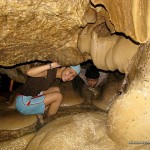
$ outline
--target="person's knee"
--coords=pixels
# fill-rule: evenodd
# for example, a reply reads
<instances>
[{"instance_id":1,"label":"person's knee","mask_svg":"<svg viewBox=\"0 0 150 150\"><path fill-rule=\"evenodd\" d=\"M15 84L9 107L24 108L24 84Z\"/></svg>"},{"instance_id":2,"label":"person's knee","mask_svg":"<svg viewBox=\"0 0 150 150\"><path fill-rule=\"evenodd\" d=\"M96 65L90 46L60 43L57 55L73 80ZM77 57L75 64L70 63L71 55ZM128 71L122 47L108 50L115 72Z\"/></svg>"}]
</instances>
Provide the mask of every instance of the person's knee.
<instances>
[{"instance_id":1,"label":"person's knee","mask_svg":"<svg viewBox=\"0 0 150 150\"><path fill-rule=\"evenodd\" d=\"M56 98L57 102L61 103L62 101L63 96L62 95L61 93L57 93L57 100Z\"/></svg>"},{"instance_id":2,"label":"person's knee","mask_svg":"<svg viewBox=\"0 0 150 150\"><path fill-rule=\"evenodd\" d=\"M59 92L60 92L60 88L58 87L53 87L54 89L54 91Z\"/></svg>"},{"instance_id":3,"label":"person's knee","mask_svg":"<svg viewBox=\"0 0 150 150\"><path fill-rule=\"evenodd\" d=\"M60 88L58 87L51 87L47 90L42 92L45 94L53 93L56 92L60 92Z\"/></svg>"},{"instance_id":4,"label":"person's knee","mask_svg":"<svg viewBox=\"0 0 150 150\"><path fill-rule=\"evenodd\" d=\"M62 99L62 94L59 92L54 92L56 93L47 94L44 100L44 103L46 106L53 103L61 103Z\"/></svg>"}]
</instances>

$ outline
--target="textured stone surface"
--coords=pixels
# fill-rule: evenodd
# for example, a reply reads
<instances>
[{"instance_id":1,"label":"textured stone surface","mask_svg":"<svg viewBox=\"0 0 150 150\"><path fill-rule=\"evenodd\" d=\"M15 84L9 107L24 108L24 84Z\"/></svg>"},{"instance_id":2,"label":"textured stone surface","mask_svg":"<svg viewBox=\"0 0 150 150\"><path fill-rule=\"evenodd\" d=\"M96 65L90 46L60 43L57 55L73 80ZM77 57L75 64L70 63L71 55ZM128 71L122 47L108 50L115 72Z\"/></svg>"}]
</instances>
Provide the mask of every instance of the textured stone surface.
<instances>
[{"instance_id":1,"label":"textured stone surface","mask_svg":"<svg viewBox=\"0 0 150 150\"><path fill-rule=\"evenodd\" d=\"M121 95L121 89L125 75L122 74L122 75L116 73L115 75L111 74L109 77L107 82L104 86L101 91L101 94L99 98L95 99L92 100L92 103L97 107L103 109L101 110L109 111L110 108L112 104L115 100L116 96L117 98L120 93Z\"/></svg>"},{"instance_id":2,"label":"textured stone surface","mask_svg":"<svg viewBox=\"0 0 150 150\"><path fill-rule=\"evenodd\" d=\"M129 36L136 41L143 43L149 40L150 38L150 1L148 0L141 1L141 0L99 0L91 0L94 5L101 4L105 7L109 14L110 20L115 27L115 31L117 32L121 32Z\"/></svg>"},{"instance_id":3,"label":"textured stone surface","mask_svg":"<svg viewBox=\"0 0 150 150\"><path fill-rule=\"evenodd\" d=\"M82 98L76 93L75 93L73 89L69 89L64 92L66 93L63 93L63 100L61 104L61 106L71 106L80 104L84 101L83 98Z\"/></svg>"},{"instance_id":4,"label":"textured stone surface","mask_svg":"<svg viewBox=\"0 0 150 150\"><path fill-rule=\"evenodd\" d=\"M107 115L106 113L98 112L90 112L88 113L82 113L74 115L70 115L63 117L61 117L49 123L39 130L36 135L27 146L26 149L29 150L31 149L36 150L69 150L73 149L88 150L121 150L136 150L141 145L130 145L126 146L118 145L113 141L111 139L107 134L107 127L106 125ZM144 149L144 146L140 147Z\"/></svg>"},{"instance_id":5,"label":"textured stone surface","mask_svg":"<svg viewBox=\"0 0 150 150\"><path fill-rule=\"evenodd\" d=\"M37 150L37 149L41 150L43 149L48 150L46 149L52 150L57 149L57 150L78 149L91 149L90 147L94 148L95 147L98 140L105 135L106 128L105 123L107 115L108 114L102 113L83 113L81 114L73 115L69 115L65 117L58 118L58 119L50 123L49 123L41 129L29 144L27 148L27 150L34 149L32 150Z\"/></svg>"},{"instance_id":6,"label":"textured stone surface","mask_svg":"<svg viewBox=\"0 0 150 150\"><path fill-rule=\"evenodd\" d=\"M28 68L20 65L34 60L49 61L56 61L63 65L68 65L77 64L92 58L97 67L106 70L112 70L120 69L118 70L124 73L128 65L127 63L132 57L135 52L136 46L130 46L128 53L124 50L122 45L128 44L128 42L116 42L116 46L115 48L112 42L107 42L111 39L100 36L101 31L100 29L96 30L94 28L101 23L105 22L111 33L122 32L136 41L143 42L149 38L149 3L148 1L121 1L120 0L114 1L92 0L93 4L103 4L106 10L100 5L96 6L95 8L89 4L89 0L77 0L73 1L71 0L66 2L58 0L59 1L50 1L46 0L38 1L27 0L21 1L8 1L4 0L0 2L1 11L0 12L0 20L0 66L13 66L19 64L19 68L6 68L0 69L0 72L8 74L11 78L20 82L25 82L25 72ZM108 44L104 47L103 51L98 48L99 42ZM121 63L119 58L121 52L123 50L125 58L124 58ZM107 54L110 45L115 52L109 52L107 59L105 54ZM77 36L82 33L86 37L83 41ZM95 54L103 58L101 62L97 60ZM91 28L87 28L86 24L93 25ZM134 45L131 40L129 45ZM135 15L137 11L139 15ZM85 30L89 30L86 33ZM114 40L112 36L111 40Z\"/></svg>"},{"instance_id":7,"label":"textured stone surface","mask_svg":"<svg viewBox=\"0 0 150 150\"><path fill-rule=\"evenodd\" d=\"M62 55L66 55L65 59L69 59L72 64L76 64L83 61L82 56L76 50L76 43L77 35L79 28L82 24L82 18L88 6L89 0L73 0L67 1L57 0L59 1L40 0L34 1L30 0L16 1L12 1L2 0L0 3L0 48L0 65L5 66L10 66L21 63L36 60L46 60L57 61L62 63L68 65L69 62L65 62L65 60L60 58L62 49ZM75 60L70 57L74 57L75 54L76 58ZM69 57L65 54L70 54Z\"/></svg>"},{"instance_id":8,"label":"textured stone surface","mask_svg":"<svg viewBox=\"0 0 150 150\"><path fill-rule=\"evenodd\" d=\"M84 100L82 100L84 99L80 97L74 90L71 82L65 82L67 83L62 83L60 87L62 90L63 98L63 102L62 100L61 106L73 106L81 104Z\"/></svg>"},{"instance_id":9,"label":"textured stone surface","mask_svg":"<svg viewBox=\"0 0 150 150\"><path fill-rule=\"evenodd\" d=\"M111 33L121 32L139 42L143 42L147 40L149 36L149 2L143 1L140 4L140 0L134 1L119 1L121 0L114 1L92 0L93 4L102 4L105 6L98 5L94 7L90 5L89 0L61 1L50 1L46 0L38 1L27 0L21 1L9 1L4 0L0 2L1 11L0 12L0 44L0 65L9 67L13 66L16 68L0 68L0 72L6 74L11 78L20 82L25 82L26 71L29 67L22 66L23 63L39 60L44 61L56 61L60 64L65 66L69 65L78 64L88 59L92 59L97 67L106 70L111 70L113 71L117 69L121 72L125 72L132 57L135 53L137 48L137 45L131 41L126 39L126 40L121 37L115 38L115 36L109 37L104 36L105 31L99 26L102 22L106 23L107 27ZM123 59L119 59L123 51ZM129 48L123 46L127 44ZM135 15L137 11L139 15ZM19 65L17 69L15 65ZM103 59L99 59L100 56Z\"/></svg>"},{"instance_id":10,"label":"textured stone surface","mask_svg":"<svg viewBox=\"0 0 150 150\"><path fill-rule=\"evenodd\" d=\"M0 141L4 141L19 137L23 135L25 135L29 133L35 132L35 127L37 123L37 117L35 115L25 116L18 113L17 111L13 110L11 111L1 111L0 114Z\"/></svg>"},{"instance_id":11,"label":"textured stone surface","mask_svg":"<svg viewBox=\"0 0 150 150\"><path fill-rule=\"evenodd\" d=\"M31 133L31 134L26 135L19 138L14 139L9 141L1 142L0 143L0 150L13 150L11 149L20 150L25 150L25 149L27 145L35 135L35 133Z\"/></svg>"},{"instance_id":12,"label":"textured stone surface","mask_svg":"<svg viewBox=\"0 0 150 150\"><path fill-rule=\"evenodd\" d=\"M133 62L130 66L130 67L128 75L129 81L126 93L120 96L115 102L110 110L109 114L108 123L108 132L111 138L118 143L122 144L127 145L129 141L149 141L150 130L149 126L150 122L150 100L149 102L150 96L150 83L149 85L150 79L150 45L148 44L144 44L146 45L141 45L136 56L133 58Z\"/></svg>"},{"instance_id":13,"label":"textured stone surface","mask_svg":"<svg viewBox=\"0 0 150 150\"><path fill-rule=\"evenodd\" d=\"M7 74L12 78L20 82L24 82L26 76L25 71L31 66L21 66L25 63L36 60L47 61L56 61L62 65L69 65L81 63L87 59L92 59L95 65L99 68L113 71L117 69L121 72L125 72L127 76L128 87L126 93L119 98L110 110L108 122L108 132L110 137L117 143L126 144L131 140L148 140L150 132L149 125L150 116L149 107L149 81L150 77L149 52L150 50L146 47L144 47L137 52L138 46L134 41L141 43L148 41L150 37L150 23L149 19L150 7L150 1L132 0L92 0L93 5L97 5L95 9L97 13L93 9L89 9L89 0L72 0L66 1L40 0L34 1L30 0L14 1L0 0L0 65L9 67L12 66L16 68L1 68L0 71ZM107 26L111 32L108 34L100 26L103 21ZM116 32L120 32L127 35L122 37L114 34ZM83 34L84 41L80 43L80 38ZM102 4L107 11L101 9L101 5L96 4ZM15 65L20 65L18 69ZM113 36L109 34L113 32ZM88 25L85 23L91 23Z\"/></svg>"},{"instance_id":14,"label":"textured stone surface","mask_svg":"<svg viewBox=\"0 0 150 150\"><path fill-rule=\"evenodd\" d=\"M83 53L87 53L92 56L91 57L95 65L99 68L105 70L109 70L114 71L118 69L121 72L125 74L132 58L137 51L138 47L138 44L133 43L130 39L123 37L125 36L117 35L115 34L111 35L108 29L104 23L102 22L105 20L99 20L96 24L92 25L87 25L86 28L83 29L79 36L78 44L79 50Z\"/></svg>"}]
</instances>

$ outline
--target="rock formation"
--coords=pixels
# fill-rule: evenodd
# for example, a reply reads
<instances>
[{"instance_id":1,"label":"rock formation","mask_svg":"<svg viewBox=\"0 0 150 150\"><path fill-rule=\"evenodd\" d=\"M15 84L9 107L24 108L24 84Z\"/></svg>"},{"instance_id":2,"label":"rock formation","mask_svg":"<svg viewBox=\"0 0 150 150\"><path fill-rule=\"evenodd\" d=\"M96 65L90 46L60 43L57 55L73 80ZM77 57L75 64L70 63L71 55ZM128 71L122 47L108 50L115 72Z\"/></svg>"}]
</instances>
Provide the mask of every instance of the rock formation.
<instances>
[{"instance_id":1,"label":"rock formation","mask_svg":"<svg viewBox=\"0 0 150 150\"><path fill-rule=\"evenodd\" d=\"M31 66L43 63L56 61L63 66L75 65L83 62L89 59L92 59L95 65L100 69L113 71L118 70L126 76L121 90L123 91L122 95L117 97L109 111L107 123L107 133L113 141L118 144L127 145L131 141L150 141L149 137L150 133L149 125L150 115L150 104L149 100L150 80L150 59L149 61L150 49L150 1L148 0L143 1L139 0L71 0L67 1L61 0L34 0L18 0L14 1L2 0L0 2L0 73L6 74L14 80L23 83L26 79L26 72Z\"/></svg>"}]
</instances>

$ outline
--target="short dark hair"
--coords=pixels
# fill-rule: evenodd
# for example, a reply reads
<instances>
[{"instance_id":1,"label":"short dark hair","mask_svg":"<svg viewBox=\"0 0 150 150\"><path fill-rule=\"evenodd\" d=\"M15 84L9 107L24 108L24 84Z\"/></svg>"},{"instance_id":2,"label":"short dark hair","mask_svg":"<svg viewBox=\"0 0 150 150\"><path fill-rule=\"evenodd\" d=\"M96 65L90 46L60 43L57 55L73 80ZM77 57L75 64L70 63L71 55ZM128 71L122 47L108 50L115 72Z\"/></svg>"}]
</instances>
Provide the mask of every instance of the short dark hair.
<instances>
[{"instance_id":1,"label":"short dark hair","mask_svg":"<svg viewBox=\"0 0 150 150\"><path fill-rule=\"evenodd\" d=\"M88 78L95 79L99 78L100 74L98 69L94 66L90 66L86 71L85 75L87 79Z\"/></svg>"}]
</instances>

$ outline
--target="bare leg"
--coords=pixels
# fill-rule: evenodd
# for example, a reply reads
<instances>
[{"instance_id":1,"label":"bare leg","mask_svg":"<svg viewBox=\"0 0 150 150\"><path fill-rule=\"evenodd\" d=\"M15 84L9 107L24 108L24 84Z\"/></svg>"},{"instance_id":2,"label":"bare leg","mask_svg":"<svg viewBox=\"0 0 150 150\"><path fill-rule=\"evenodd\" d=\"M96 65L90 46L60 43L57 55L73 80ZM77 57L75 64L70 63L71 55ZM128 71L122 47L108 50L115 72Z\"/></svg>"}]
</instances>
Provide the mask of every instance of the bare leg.
<instances>
[{"instance_id":1,"label":"bare leg","mask_svg":"<svg viewBox=\"0 0 150 150\"><path fill-rule=\"evenodd\" d=\"M11 79L9 89L10 93L11 91L12 93L13 89L14 80Z\"/></svg>"},{"instance_id":2,"label":"bare leg","mask_svg":"<svg viewBox=\"0 0 150 150\"><path fill-rule=\"evenodd\" d=\"M46 115L49 117L50 116L56 113L57 113L59 107L61 102L62 98L60 99L58 95L62 94L60 92L60 91L59 87L51 87L47 90L42 92L44 93L42 94L45 94L45 100L44 98L45 107L45 111L44 115L38 114L36 115L38 119L40 124L43 125L45 122Z\"/></svg>"},{"instance_id":3,"label":"bare leg","mask_svg":"<svg viewBox=\"0 0 150 150\"><path fill-rule=\"evenodd\" d=\"M60 93L60 89L57 87L52 87L50 88L46 91L44 91L45 97L44 102L47 109L48 106L48 114L46 115L50 116L57 113L59 107L62 100L62 94Z\"/></svg>"},{"instance_id":4,"label":"bare leg","mask_svg":"<svg viewBox=\"0 0 150 150\"><path fill-rule=\"evenodd\" d=\"M49 116L57 113L59 107L62 100L62 96L61 93L57 92L53 92L55 93L46 94L46 96L44 100L44 101L46 108L49 104L48 113L47 115Z\"/></svg>"},{"instance_id":5,"label":"bare leg","mask_svg":"<svg viewBox=\"0 0 150 150\"><path fill-rule=\"evenodd\" d=\"M44 124L44 122L43 115L39 114L36 114L36 115L38 119L40 124Z\"/></svg>"}]
</instances>

